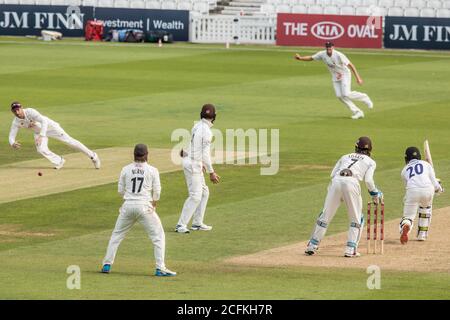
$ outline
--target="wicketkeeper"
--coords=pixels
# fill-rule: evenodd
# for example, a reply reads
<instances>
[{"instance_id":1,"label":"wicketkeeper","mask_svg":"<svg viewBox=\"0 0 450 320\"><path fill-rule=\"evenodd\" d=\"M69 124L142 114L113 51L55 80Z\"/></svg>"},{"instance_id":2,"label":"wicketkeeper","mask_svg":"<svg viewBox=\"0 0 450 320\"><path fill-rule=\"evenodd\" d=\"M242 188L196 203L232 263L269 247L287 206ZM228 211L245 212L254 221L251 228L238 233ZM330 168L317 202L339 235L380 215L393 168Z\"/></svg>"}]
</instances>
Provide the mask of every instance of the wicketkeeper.
<instances>
[{"instance_id":1,"label":"wicketkeeper","mask_svg":"<svg viewBox=\"0 0 450 320\"><path fill-rule=\"evenodd\" d=\"M361 255L357 250L364 224L364 218L362 214L362 205L361 190L359 182L364 181L375 204L382 200L382 194L375 185L373 177L376 166L375 161L370 157L372 149L372 141L367 137L360 137L355 145L355 152L342 156L336 164L331 174L332 180L328 187L328 191L323 209L319 216L313 233L305 251L306 255L312 255L316 253L329 225L341 203L344 202L347 208L350 225L348 233L348 238L344 255L346 257L357 257Z\"/></svg>"}]
</instances>

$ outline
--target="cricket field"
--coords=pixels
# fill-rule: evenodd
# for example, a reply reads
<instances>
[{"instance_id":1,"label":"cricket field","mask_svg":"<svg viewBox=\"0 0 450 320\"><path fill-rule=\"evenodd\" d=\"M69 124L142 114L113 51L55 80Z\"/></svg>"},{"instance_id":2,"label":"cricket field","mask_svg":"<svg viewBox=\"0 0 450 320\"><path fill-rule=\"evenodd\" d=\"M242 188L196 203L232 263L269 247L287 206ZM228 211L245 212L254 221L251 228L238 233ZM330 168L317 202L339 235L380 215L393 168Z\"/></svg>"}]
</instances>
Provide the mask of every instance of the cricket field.
<instances>
[{"instance_id":1,"label":"cricket field","mask_svg":"<svg viewBox=\"0 0 450 320\"><path fill-rule=\"evenodd\" d=\"M447 236L450 219L450 197L448 191L435 198L433 219L428 242L413 241L402 247L398 240L397 225L402 214L403 183L400 178L405 148L413 145L422 149L424 139L429 139L436 172L445 187L450 185L450 58L448 52L356 50L342 49L356 66L365 82L358 90L368 93L374 102L373 111L361 105L365 119L351 120L347 108L335 98L328 71L322 63L301 63L293 59L294 53L311 54L318 49L251 46L231 46L180 44L168 45L88 43L76 40L64 40L58 43L42 43L32 39L0 38L0 259L0 299L436 299L450 299L450 241ZM279 171L273 175L260 175L261 164L219 164L214 167L223 180L219 185L210 185L210 199L205 222L214 226L213 231L178 234L173 231L187 193L182 168L170 161L170 152L177 142L170 141L174 129L191 129L203 103L214 103L219 111L215 128L225 133L227 129L279 129ZM370 135L374 146L372 157L378 162L374 180L385 195L387 228L386 255L365 255L365 239L361 241L361 260L342 258L348 224L344 205L340 208L316 257L304 257L303 250L324 202L331 169L340 156L353 150L356 138ZM132 160L131 147L140 142L148 144L151 149L149 162L160 169L163 189L158 211L166 232L166 264L179 275L171 278L155 278L152 245L140 226L136 226L121 245L110 275L98 273L121 203L117 190L117 180L121 167ZM49 142L50 149L67 157L66 166L58 172L36 153L31 133L23 130L18 137L23 149L14 151L8 144L9 127L13 118L8 106L16 99L58 122L72 136L98 152L102 159L102 169L96 171L88 159L53 139ZM69 266L79 266L81 289L67 288ZM368 266L379 266L380 289L368 286ZM363 201L367 203L368 195L363 186Z\"/></svg>"}]
</instances>

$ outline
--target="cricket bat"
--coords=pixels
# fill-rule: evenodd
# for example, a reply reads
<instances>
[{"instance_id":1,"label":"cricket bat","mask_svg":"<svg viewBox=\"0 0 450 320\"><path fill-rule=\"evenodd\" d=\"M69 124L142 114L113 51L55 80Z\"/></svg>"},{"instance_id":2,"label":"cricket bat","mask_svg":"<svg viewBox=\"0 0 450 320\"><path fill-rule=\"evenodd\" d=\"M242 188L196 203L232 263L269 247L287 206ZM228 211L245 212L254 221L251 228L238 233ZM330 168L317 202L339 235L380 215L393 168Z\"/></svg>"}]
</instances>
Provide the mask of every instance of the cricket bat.
<instances>
[{"instance_id":1,"label":"cricket bat","mask_svg":"<svg viewBox=\"0 0 450 320\"><path fill-rule=\"evenodd\" d=\"M427 161L434 168L432 158L429 146L429 144L428 140L425 140L424 143L424 147L425 161Z\"/></svg>"},{"instance_id":2,"label":"cricket bat","mask_svg":"<svg viewBox=\"0 0 450 320\"><path fill-rule=\"evenodd\" d=\"M428 140L425 140L424 143L424 147L425 161L426 161L434 168L431 154L429 146L429 144ZM440 179L438 178L436 178L439 183L440 183Z\"/></svg>"}]
</instances>

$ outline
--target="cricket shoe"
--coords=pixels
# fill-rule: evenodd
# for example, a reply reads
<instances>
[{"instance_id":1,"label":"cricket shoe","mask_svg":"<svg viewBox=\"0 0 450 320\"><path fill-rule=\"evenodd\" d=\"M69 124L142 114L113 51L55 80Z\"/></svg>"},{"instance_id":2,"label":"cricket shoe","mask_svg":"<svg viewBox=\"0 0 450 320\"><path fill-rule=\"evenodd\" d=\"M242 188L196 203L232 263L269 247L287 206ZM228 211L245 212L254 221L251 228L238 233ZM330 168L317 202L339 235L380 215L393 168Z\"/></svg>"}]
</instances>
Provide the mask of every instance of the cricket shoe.
<instances>
[{"instance_id":1,"label":"cricket shoe","mask_svg":"<svg viewBox=\"0 0 450 320\"><path fill-rule=\"evenodd\" d=\"M362 111L358 111L352 115L351 118L355 120L357 119L364 118L364 113Z\"/></svg>"},{"instance_id":2,"label":"cricket shoe","mask_svg":"<svg viewBox=\"0 0 450 320\"><path fill-rule=\"evenodd\" d=\"M58 170L62 168L64 165L66 161L62 156L61 158L61 162L57 165L55 165L54 169Z\"/></svg>"},{"instance_id":3,"label":"cricket shoe","mask_svg":"<svg viewBox=\"0 0 450 320\"><path fill-rule=\"evenodd\" d=\"M425 241L427 240L427 236L426 232L422 231L419 231L418 235L417 236L417 241Z\"/></svg>"},{"instance_id":4,"label":"cricket shoe","mask_svg":"<svg viewBox=\"0 0 450 320\"><path fill-rule=\"evenodd\" d=\"M345 252L344 257L351 258L356 258L361 256L361 254L360 253L355 251L356 252L351 253L347 252Z\"/></svg>"},{"instance_id":5,"label":"cricket shoe","mask_svg":"<svg viewBox=\"0 0 450 320\"><path fill-rule=\"evenodd\" d=\"M310 256L316 254L318 250L318 247L314 245L308 245L305 251L305 254Z\"/></svg>"},{"instance_id":6,"label":"cricket shoe","mask_svg":"<svg viewBox=\"0 0 450 320\"><path fill-rule=\"evenodd\" d=\"M92 163L93 161L94 166L96 169L100 169L101 165L101 163L100 159L96 153L95 152L93 157L91 157Z\"/></svg>"},{"instance_id":7,"label":"cricket shoe","mask_svg":"<svg viewBox=\"0 0 450 320\"><path fill-rule=\"evenodd\" d=\"M101 273L110 273L111 267L111 265L109 264L104 264L101 270Z\"/></svg>"},{"instance_id":8,"label":"cricket shoe","mask_svg":"<svg viewBox=\"0 0 450 320\"><path fill-rule=\"evenodd\" d=\"M208 231L212 230L212 226L204 225L206 224L203 224L199 225L193 225L191 226L191 230L198 231Z\"/></svg>"},{"instance_id":9,"label":"cricket shoe","mask_svg":"<svg viewBox=\"0 0 450 320\"><path fill-rule=\"evenodd\" d=\"M373 102L369 99L363 102L366 104L369 109L373 109Z\"/></svg>"},{"instance_id":10,"label":"cricket shoe","mask_svg":"<svg viewBox=\"0 0 450 320\"><path fill-rule=\"evenodd\" d=\"M177 274L177 273L166 268L157 268L155 272L155 276L164 277L172 276L176 276Z\"/></svg>"},{"instance_id":11,"label":"cricket shoe","mask_svg":"<svg viewBox=\"0 0 450 320\"><path fill-rule=\"evenodd\" d=\"M408 241L408 236L411 226L409 224L405 223L402 228L401 232L400 241L403 245L407 243Z\"/></svg>"},{"instance_id":12,"label":"cricket shoe","mask_svg":"<svg viewBox=\"0 0 450 320\"><path fill-rule=\"evenodd\" d=\"M189 229L186 226L178 225L175 228L175 232L180 233L190 233Z\"/></svg>"}]
</instances>

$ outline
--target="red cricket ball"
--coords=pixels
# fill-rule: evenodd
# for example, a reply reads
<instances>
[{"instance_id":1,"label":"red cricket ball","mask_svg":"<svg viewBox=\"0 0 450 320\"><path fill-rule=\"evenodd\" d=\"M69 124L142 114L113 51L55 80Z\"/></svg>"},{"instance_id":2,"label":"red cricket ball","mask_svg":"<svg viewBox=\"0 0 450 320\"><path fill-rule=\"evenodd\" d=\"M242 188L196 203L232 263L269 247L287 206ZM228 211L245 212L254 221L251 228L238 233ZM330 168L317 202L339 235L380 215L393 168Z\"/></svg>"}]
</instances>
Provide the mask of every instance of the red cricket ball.
<instances>
[{"instance_id":1,"label":"red cricket ball","mask_svg":"<svg viewBox=\"0 0 450 320\"><path fill-rule=\"evenodd\" d=\"M38 176L42 176L42 172L38 172Z\"/></svg>"}]
</instances>

